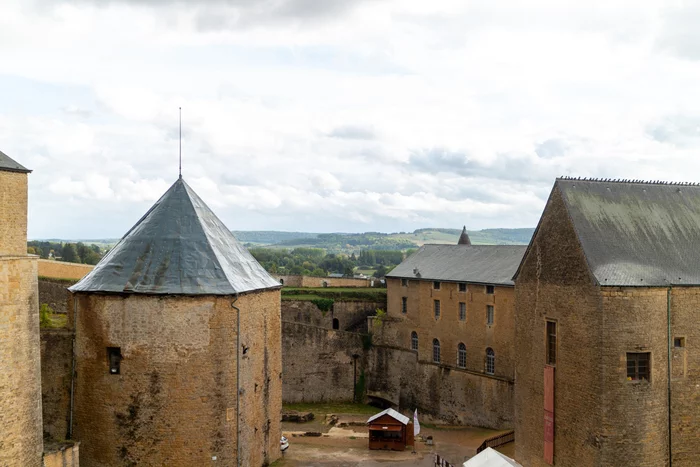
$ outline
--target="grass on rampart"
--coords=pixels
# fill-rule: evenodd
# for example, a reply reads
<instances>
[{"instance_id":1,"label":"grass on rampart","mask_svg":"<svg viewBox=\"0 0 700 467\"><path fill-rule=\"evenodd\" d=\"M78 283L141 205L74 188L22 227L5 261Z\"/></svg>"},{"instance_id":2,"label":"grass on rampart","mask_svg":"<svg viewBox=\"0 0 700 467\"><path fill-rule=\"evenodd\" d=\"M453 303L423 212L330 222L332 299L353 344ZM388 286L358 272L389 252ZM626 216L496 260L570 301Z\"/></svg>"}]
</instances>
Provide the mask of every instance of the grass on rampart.
<instances>
[{"instance_id":1,"label":"grass on rampart","mask_svg":"<svg viewBox=\"0 0 700 467\"><path fill-rule=\"evenodd\" d=\"M310 300L320 298L328 298L337 301L382 301L386 300L386 289L382 288L343 288L339 287L315 288L300 288L284 287L282 290L282 300Z\"/></svg>"},{"instance_id":2,"label":"grass on rampart","mask_svg":"<svg viewBox=\"0 0 700 467\"><path fill-rule=\"evenodd\" d=\"M314 415L337 414L374 415L382 410L365 404L351 403L297 403L295 404L283 404L283 410L292 410L300 412L312 412Z\"/></svg>"}]
</instances>

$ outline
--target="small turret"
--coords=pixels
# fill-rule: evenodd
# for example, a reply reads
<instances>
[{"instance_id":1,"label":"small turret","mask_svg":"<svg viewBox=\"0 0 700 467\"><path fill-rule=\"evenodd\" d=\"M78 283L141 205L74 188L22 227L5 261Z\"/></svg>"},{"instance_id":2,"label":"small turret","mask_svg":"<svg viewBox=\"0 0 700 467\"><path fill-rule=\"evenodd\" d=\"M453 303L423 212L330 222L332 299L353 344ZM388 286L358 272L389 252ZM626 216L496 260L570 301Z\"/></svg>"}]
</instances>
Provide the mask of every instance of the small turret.
<instances>
[{"instance_id":1,"label":"small turret","mask_svg":"<svg viewBox=\"0 0 700 467\"><path fill-rule=\"evenodd\" d=\"M471 242L466 230L466 226L464 226L461 234L458 241L458 245L471 245Z\"/></svg>"}]
</instances>

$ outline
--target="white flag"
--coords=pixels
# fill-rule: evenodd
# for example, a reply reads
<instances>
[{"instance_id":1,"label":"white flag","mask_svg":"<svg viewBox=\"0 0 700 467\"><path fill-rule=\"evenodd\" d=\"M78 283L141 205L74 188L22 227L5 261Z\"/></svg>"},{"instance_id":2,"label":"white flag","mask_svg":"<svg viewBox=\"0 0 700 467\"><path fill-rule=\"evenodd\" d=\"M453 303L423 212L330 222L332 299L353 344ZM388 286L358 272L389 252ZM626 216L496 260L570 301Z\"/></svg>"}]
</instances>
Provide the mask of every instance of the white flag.
<instances>
[{"instance_id":1,"label":"white flag","mask_svg":"<svg viewBox=\"0 0 700 467\"><path fill-rule=\"evenodd\" d=\"M420 432L420 425L418 420L418 416L417 409L415 409L413 420L414 426L414 437L418 435Z\"/></svg>"}]
</instances>

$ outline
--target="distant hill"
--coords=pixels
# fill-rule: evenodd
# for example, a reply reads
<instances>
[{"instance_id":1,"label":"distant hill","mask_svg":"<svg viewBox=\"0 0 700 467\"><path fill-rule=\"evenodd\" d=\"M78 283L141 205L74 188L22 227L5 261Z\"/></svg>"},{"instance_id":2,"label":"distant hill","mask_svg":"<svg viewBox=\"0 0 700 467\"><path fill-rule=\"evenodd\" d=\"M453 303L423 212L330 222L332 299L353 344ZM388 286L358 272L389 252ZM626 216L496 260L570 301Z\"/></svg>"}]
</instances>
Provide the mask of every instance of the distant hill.
<instances>
[{"instance_id":1,"label":"distant hill","mask_svg":"<svg viewBox=\"0 0 700 467\"><path fill-rule=\"evenodd\" d=\"M278 248L295 248L299 247L322 248L331 253L349 253L365 249L388 250L404 250L418 247L428 243L451 244L457 243L461 229L425 228L413 232L387 233L374 232L358 233L321 233L299 232L255 231L233 231L236 238L243 243L252 246L258 246ZM473 244L491 244L514 245L528 244L533 233L534 228L522 228L520 229L486 229L478 231L468 231L470 237Z\"/></svg>"}]
</instances>

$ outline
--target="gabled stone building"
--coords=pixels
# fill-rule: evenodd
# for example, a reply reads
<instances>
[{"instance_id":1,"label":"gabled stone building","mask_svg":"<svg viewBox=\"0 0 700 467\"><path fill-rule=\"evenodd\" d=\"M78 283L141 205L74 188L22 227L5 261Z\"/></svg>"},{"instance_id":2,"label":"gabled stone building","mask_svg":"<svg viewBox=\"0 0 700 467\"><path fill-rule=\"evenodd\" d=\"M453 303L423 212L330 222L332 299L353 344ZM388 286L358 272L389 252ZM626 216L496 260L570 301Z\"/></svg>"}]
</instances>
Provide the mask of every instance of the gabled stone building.
<instances>
[{"instance_id":1,"label":"gabled stone building","mask_svg":"<svg viewBox=\"0 0 700 467\"><path fill-rule=\"evenodd\" d=\"M396 351L378 350L372 367L374 376L369 388L400 406L408 408L414 405L424 412L450 422L496 428L510 428L513 424L514 333L514 286L511 279L525 251L526 246L472 245L464 230L457 245L424 245L387 275L387 316L376 334L378 343ZM385 381L376 374L387 374Z\"/></svg>"},{"instance_id":2,"label":"gabled stone building","mask_svg":"<svg viewBox=\"0 0 700 467\"><path fill-rule=\"evenodd\" d=\"M37 285L37 256L27 254L27 210L28 188L28 170L5 154L0 151L0 465L38 467L42 465L43 438L42 425L38 290Z\"/></svg>"},{"instance_id":3,"label":"gabled stone building","mask_svg":"<svg viewBox=\"0 0 700 467\"><path fill-rule=\"evenodd\" d=\"M515 397L516 419L516 459L525 466L700 466L700 347L700 185L565 179L557 179L528 249L516 275L516 377Z\"/></svg>"},{"instance_id":4,"label":"gabled stone building","mask_svg":"<svg viewBox=\"0 0 700 467\"><path fill-rule=\"evenodd\" d=\"M74 406L72 412L74 438L80 441L82 466L216 466L266 466L279 456L282 385L281 351L280 286L235 239L229 230L180 177L88 275L69 289L73 293L68 305L76 335Z\"/></svg>"}]
</instances>

